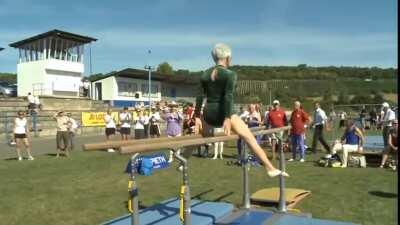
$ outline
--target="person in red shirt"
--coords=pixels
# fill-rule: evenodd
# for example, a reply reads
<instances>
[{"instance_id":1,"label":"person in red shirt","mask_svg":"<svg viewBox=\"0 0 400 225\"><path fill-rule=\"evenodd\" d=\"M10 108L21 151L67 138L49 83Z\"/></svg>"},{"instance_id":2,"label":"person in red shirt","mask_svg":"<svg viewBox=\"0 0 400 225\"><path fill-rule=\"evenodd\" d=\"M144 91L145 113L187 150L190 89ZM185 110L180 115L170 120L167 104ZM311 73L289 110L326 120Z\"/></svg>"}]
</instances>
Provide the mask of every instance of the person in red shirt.
<instances>
[{"instance_id":1,"label":"person in red shirt","mask_svg":"<svg viewBox=\"0 0 400 225\"><path fill-rule=\"evenodd\" d=\"M294 104L294 109L291 115L290 120L290 124L293 128L290 130L291 144L293 157L288 161L294 161L296 158L297 149L299 148L300 150L300 162L304 162L305 150L304 140L305 136L305 129L307 126L309 122L309 117L307 113L301 108L301 104L299 101L295 101Z\"/></svg>"},{"instance_id":2,"label":"person in red shirt","mask_svg":"<svg viewBox=\"0 0 400 225\"><path fill-rule=\"evenodd\" d=\"M273 103L273 108L268 114L268 120L269 128L277 128L285 126L288 124L286 115L284 110L280 108L280 103L278 100L274 100ZM283 131L272 134L272 139L271 141L272 145L272 158L275 159L275 152L277 143L277 139L278 139L282 140L283 136Z\"/></svg>"}]
</instances>

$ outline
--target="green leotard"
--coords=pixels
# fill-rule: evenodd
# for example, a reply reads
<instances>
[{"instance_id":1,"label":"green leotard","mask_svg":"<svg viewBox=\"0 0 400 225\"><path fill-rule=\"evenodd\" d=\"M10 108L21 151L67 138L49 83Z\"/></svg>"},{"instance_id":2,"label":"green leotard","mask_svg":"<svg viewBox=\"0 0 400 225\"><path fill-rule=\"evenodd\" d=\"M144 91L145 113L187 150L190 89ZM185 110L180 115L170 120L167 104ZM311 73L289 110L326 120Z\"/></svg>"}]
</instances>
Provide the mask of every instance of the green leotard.
<instances>
[{"instance_id":1,"label":"green leotard","mask_svg":"<svg viewBox=\"0 0 400 225\"><path fill-rule=\"evenodd\" d=\"M205 98L207 99L203 113L204 120L210 125L217 127L222 127L225 118L230 118L233 113L233 94L236 84L237 77L236 73L232 71L221 66L216 66L216 67L206 70L202 76L200 81L199 94L197 95L196 102L195 115L199 117L203 99ZM214 68L217 68L217 73L216 78L213 82L211 79L211 74Z\"/></svg>"}]
</instances>

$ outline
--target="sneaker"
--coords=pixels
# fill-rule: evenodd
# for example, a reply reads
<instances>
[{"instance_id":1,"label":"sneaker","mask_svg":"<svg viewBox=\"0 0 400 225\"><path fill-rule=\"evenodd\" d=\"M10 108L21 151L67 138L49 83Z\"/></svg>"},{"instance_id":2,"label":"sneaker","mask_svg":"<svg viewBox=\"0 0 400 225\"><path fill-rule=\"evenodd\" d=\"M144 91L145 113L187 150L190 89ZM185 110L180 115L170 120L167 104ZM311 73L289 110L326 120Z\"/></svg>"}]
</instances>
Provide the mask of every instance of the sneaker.
<instances>
[{"instance_id":1,"label":"sneaker","mask_svg":"<svg viewBox=\"0 0 400 225\"><path fill-rule=\"evenodd\" d=\"M294 159L292 158L287 161L290 162L294 161Z\"/></svg>"},{"instance_id":2,"label":"sneaker","mask_svg":"<svg viewBox=\"0 0 400 225\"><path fill-rule=\"evenodd\" d=\"M302 158L301 160L300 158L300 162L303 162L306 161Z\"/></svg>"},{"instance_id":3,"label":"sneaker","mask_svg":"<svg viewBox=\"0 0 400 225\"><path fill-rule=\"evenodd\" d=\"M29 155L28 160L34 160L34 159L31 155L30 157Z\"/></svg>"},{"instance_id":4,"label":"sneaker","mask_svg":"<svg viewBox=\"0 0 400 225\"><path fill-rule=\"evenodd\" d=\"M24 159L22 157L18 157L18 161L22 161Z\"/></svg>"},{"instance_id":5,"label":"sneaker","mask_svg":"<svg viewBox=\"0 0 400 225\"><path fill-rule=\"evenodd\" d=\"M177 170L181 172L183 171L183 166L182 165L178 167Z\"/></svg>"},{"instance_id":6,"label":"sneaker","mask_svg":"<svg viewBox=\"0 0 400 225\"><path fill-rule=\"evenodd\" d=\"M341 168L347 168L347 166L346 165L342 165Z\"/></svg>"},{"instance_id":7,"label":"sneaker","mask_svg":"<svg viewBox=\"0 0 400 225\"><path fill-rule=\"evenodd\" d=\"M115 150L111 148L106 151L112 153L115 152Z\"/></svg>"}]
</instances>

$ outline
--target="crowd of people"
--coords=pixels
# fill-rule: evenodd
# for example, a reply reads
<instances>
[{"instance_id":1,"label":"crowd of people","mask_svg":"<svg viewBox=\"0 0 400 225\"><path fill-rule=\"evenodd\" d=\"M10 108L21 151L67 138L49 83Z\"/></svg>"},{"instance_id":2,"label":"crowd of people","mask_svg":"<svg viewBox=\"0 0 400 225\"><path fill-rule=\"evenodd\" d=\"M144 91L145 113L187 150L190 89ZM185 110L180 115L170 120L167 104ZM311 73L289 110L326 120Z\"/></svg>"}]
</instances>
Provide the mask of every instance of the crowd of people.
<instances>
[{"instance_id":1,"label":"crowd of people","mask_svg":"<svg viewBox=\"0 0 400 225\"><path fill-rule=\"evenodd\" d=\"M288 161L296 161L299 152L299 162L304 162L306 148L305 143L307 127L313 129L313 136L311 150L315 155L317 151L317 145L319 141L328 154L335 154L337 150L342 150L342 168L347 167L347 157L349 152L362 152L365 141L364 134L367 112L364 106L360 113L361 128L357 127L352 119L342 110L339 114L339 128L345 127L343 136L340 140L340 148L332 148L324 138L324 132L337 116L334 109L327 115L318 102L316 102L311 116L305 111L299 101L294 101L292 112L285 111L280 105L279 100L274 100L262 114L262 105L258 103L249 104L247 108L241 107L237 114L233 109L233 94L236 77L234 72L227 69L230 64L230 48L224 44L214 46L212 53L216 66L205 72L201 79L203 94L196 97L196 105L190 104L184 107L180 106L175 102L159 102L151 107L137 106L132 113L126 106L120 113L118 118L114 118L112 113L109 109L104 117L106 141L110 140L119 131L122 141L130 140L132 129L134 129L134 139L155 138L165 135L172 138L187 135L201 134L206 137L211 136L218 132L222 132L226 135L230 134L231 129L241 137L237 142L238 156L237 163L241 163L241 152L245 142L264 166L269 176L275 176L283 173L273 167L260 145L264 142L270 144L272 151L272 156L274 160L276 150L279 144L286 145L292 152L292 156ZM383 167L390 152L397 152L397 122L395 113L390 109L389 104L385 102L382 106L382 111L380 115L373 111L370 112L370 123L379 125L382 129L382 133L385 149L383 154L381 167ZM72 118L70 113L65 114L61 110L53 117L56 122L57 129L56 140L58 157L61 152L68 156L74 145L74 136L78 126L76 121ZM28 160L34 160L31 153L28 123L24 112L20 111L14 122L14 136L19 161L22 160L20 148L24 145L28 153ZM291 128L289 132L280 131L269 135L254 137L249 128L264 126L268 129L282 127L290 124ZM29 103L28 108L32 117L40 106L40 101L29 93L28 98ZM214 148L214 159L223 158L223 142L212 144ZM199 155L208 156L208 148L212 145L206 145L203 154L200 146L198 150ZM161 121L166 123L166 130L161 133ZM173 160L171 150L169 160ZM110 153L115 149L108 149ZM206 100L206 108L203 101ZM224 84L224 89L220 88Z\"/></svg>"}]
</instances>

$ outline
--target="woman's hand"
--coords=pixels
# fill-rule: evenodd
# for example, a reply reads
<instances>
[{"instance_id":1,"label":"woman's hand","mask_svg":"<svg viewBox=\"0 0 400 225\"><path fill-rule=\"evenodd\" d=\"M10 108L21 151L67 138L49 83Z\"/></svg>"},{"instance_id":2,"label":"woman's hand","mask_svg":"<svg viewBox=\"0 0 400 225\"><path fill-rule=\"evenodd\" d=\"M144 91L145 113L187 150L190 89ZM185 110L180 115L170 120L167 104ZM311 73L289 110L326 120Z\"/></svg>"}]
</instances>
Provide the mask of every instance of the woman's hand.
<instances>
[{"instance_id":1,"label":"woman's hand","mask_svg":"<svg viewBox=\"0 0 400 225\"><path fill-rule=\"evenodd\" d=\"M224 121L223 126L225 136L226 135L230 135L231 131L231 122L230 118L226 118Z\"/></svg>"}]
</instances>

